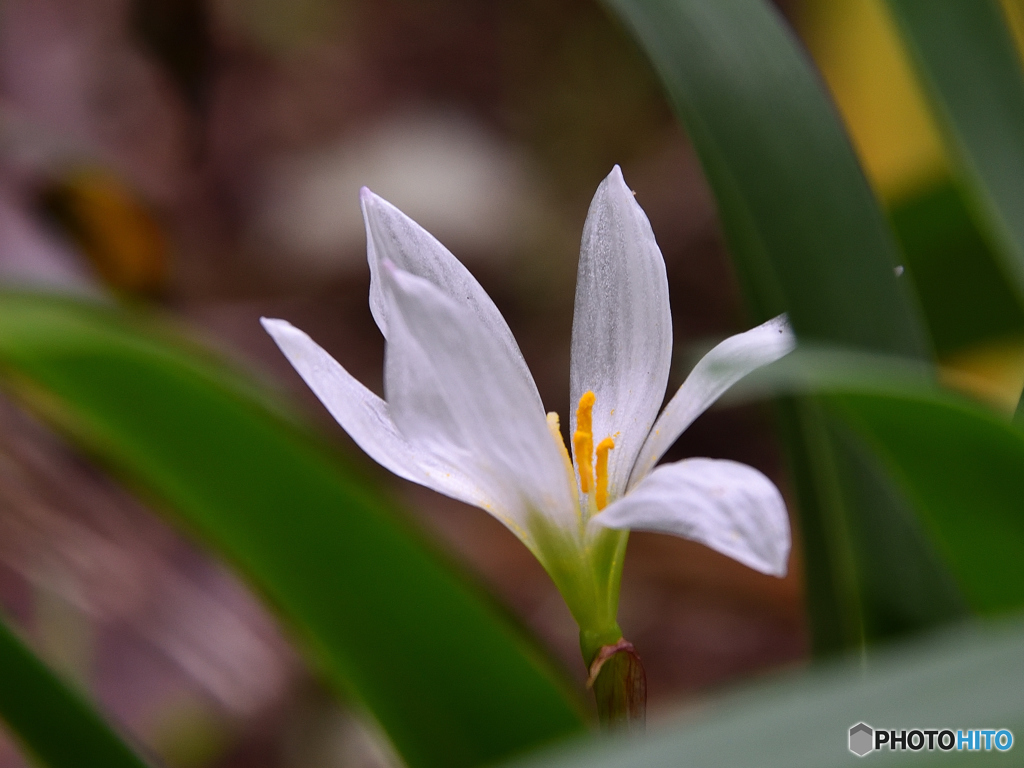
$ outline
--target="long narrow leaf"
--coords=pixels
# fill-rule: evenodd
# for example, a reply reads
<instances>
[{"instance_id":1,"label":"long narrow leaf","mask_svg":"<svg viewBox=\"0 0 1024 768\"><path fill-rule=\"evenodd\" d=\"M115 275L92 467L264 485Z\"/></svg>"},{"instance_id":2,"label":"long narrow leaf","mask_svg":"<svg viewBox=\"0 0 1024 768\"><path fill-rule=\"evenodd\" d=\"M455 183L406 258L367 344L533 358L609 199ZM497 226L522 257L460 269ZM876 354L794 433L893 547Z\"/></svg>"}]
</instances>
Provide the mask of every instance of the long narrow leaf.
<instances>
[{"instance_id":1,"label":"long narrow leaf","mask_svg":"<svg viewBox=\"0 0 1024 768\"><path fill-rule=\"evenodd\" d=\"M850 393L835 398L852 417L851 421L893 470L938 543L972 606L979 611L1003 611L1024 605L1024 516L1021 512L1021 501L1024 497L1024 435L984 409L938 395L930 398L909 393L902 395L878 395Z\"/></svg>"},{"instance_id":2,"label":"long narrow leaf","mask_svg":"<svg viewBox=\"0 0 1024 768\"><path fill-rule=\"evenodd\" d=\"M410 766L469 766L492 761L582 729L581 715L541 656L478 594L429 551L352 472L272 408L250 384L172 339L173 335L112 310L70 301L8 295L0 298L0 372L17 395L167 509L202 540L232 560L285 616L334 685L366 707L384 728Z\"/></svg>"},{"instance_id":3,"label":"long narrow leaf","mask_svg":"<svg viewBox=\"0 0 1024 768\"><path fill-rule=\"evenodd\" d=\"M900 259L894 239L859 167L851 146L817 77L776 11L762 0L606 0L627 23L653 63L698 154L718 202L719 213L748 301L761 319L786 309L800 340L823 340L863 349L927 358L929 346L915 305L893 272ZM902 616L894 621L892 599L877 604L878 588L866 582L866 573L893 554L891 549L877 549L871 531L893 537L909 536L915 525L897 489L884 487L884 475L864 471L864 462L852 462L846 450L835 445L836 416L813 402L796 402L781 408L781 419L798 495L814 644L819 653L859 646L886 627L911 629L960 615L960 603L956 596L892 589L889 595L903 595ZM927 549L920 541L908 547L899 566L917 574L914 584L948 583L935 557L918 555ZM928 610L920 611L921 601L932 602ZM880 573L897 573L893 566Z\"/></svg>"},{"instance_id":4,"label":"long narrow leaf","mask_svg":"<svg viewBox=\"0 0 1024 768\"><path fill-rule=\"evenodd\" d=\"M887 0L925 85L955 160L955 168L970 194L970 201L980 224L989 236L1009 282L1019 301L1024 305L1024 71L997 0Z\"/></svg>"},{"instance_id":5,"label":"long narrow leaf","mask_svg":"<svg viewBox=\"0 0 1024 768\"><path fill-rule=\"evenodd\" d=\"M896 244L823 88L792 36L774 10L762 0L606 0L630 26L659 73L671 101L691 139L718 200L719 213L748 296L762 318L787 310L798 336L884 352L926 356L928 343L914 305L904 293L893 272L900 259Z\"/></svg>"},{"instance_id":6,"label":"long narrow leaf","mask_svg":"<svg viewBox=\"0 0 1024 768\"><path fill-rule=\"evenodd\" d=\"M11 630L0 620L0 715L26 750L42 764L51 768L144 768L148 764L123 742L89 703L65 684L34 655Z\"/></svg>"},{"instance_id":7,"label":"long narrow leaf","mask_svg":"<svg viewBox=\"0 0 1024 768\"><path fill-rule=\"evenodd\" d=\"M1024 334L1024 307L1018 300L1015 290L997 262L994 245L983 235L968 205L962 182L944 181L899 202L888 212L904 254L906 270L903 279L911 279L917 291L937 354L941 356L962 351L980 343Z\"/></svg>"},{"instance_id":8,"label":"long narrow leaf","mask_svg":"<svg viewBox=\"0 0 1024 768\"><path fill-rule=\"evenodd\" d=\"M830 349L800 348L782 361L750 377L732 397L814 393L825 407L842 412L847 432L851 428L864 438L875 460L887 470L906 502L913 506L927 536L945 558L971 607L979 612L1003 612L1024 608L1024 514L1020 513L1024 490L1024 433L1007 420L976 403L938 388L926 367L903 359ZM877 541L877 551L893 550L883 565L876 562L868 579L878 578L880 568L897 568L895 576L882 584L893 599L900 589L914 589L913 581L920 577L907 555L906 542L894 537L892 530L871 532ZM938 582L918 586L920 592L949 589ZM929 610L926 602L918 610Z\"/></svg>"}]
</instances>

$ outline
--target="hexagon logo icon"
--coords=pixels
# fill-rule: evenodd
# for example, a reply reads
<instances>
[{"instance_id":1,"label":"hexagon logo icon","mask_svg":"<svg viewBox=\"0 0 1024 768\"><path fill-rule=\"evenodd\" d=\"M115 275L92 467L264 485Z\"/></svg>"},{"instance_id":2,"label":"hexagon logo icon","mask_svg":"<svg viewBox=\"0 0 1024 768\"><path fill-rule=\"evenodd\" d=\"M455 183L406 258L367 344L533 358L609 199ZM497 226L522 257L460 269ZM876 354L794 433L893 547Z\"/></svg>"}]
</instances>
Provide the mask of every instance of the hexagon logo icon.
<instances>
[{"instance_id":1,"label":"hexagon logo icon","mask_svg":"<svg viewBox=\"0 0 1024 768\"><path fill-rule=\"evenodd\" d=\"M865 723L861 722L849 728L849 741L848 746L850 751L859 757L863 757L873 751L873 729Z\"/></svg>"}]
</instances>

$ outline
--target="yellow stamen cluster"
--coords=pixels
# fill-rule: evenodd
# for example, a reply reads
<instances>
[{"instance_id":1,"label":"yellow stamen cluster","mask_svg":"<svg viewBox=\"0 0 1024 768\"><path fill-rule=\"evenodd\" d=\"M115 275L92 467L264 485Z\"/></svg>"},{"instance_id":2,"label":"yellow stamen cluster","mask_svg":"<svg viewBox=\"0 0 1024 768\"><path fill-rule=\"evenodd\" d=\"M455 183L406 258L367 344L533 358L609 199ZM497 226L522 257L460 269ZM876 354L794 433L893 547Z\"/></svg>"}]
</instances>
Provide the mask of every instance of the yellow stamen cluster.
<instances>
[{"instance_id":1,"label":"yellow stamen cluster","mask_svg":"<svg viewBox=\"0 0 1024 768\"><path fill-rule=\"evenodd\" d=\"M593 459L592 410L596 397L592 391L588 391L580 399L577 410L577 424L573 439L574 452L577 460L580 478L580 488L583 493L589 493L593 482Z\"/></svg>"},{"instance_id":2,"label":"yellow stamen cluster","mask_svg":"<svg viewBox=\"0 0 1024 768\"><path fill-rule=\"evenodd\" d=\"M592 413L596 397L591 390L581 396L577 409L576 430L573 436L573 446L580 477L580 490L585 494L591 493L593 488L595 505L599 511L607 505L608 479L608 453L616 446L611 437L604 438L598 445L596 451L596 479L595 473Z\"/></svg>"}]
</instances>

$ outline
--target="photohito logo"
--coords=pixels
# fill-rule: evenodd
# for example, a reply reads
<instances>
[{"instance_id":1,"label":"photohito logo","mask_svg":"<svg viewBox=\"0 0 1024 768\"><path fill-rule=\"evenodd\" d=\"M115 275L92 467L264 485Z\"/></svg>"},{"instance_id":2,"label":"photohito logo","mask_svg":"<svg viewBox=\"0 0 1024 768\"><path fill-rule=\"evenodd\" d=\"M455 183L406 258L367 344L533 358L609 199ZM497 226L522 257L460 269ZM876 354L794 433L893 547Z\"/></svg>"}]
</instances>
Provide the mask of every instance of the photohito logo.
<instances>
[{"instance_id":1,"label":"photohito logo","mask_svg":"<svg viewBox=\"0 0 1024 768\"><path fill-rule=\"evenodd\" d=\"M892 750L991 751L1005 752L1011 749L1013 742L1013 733L1007 729L974 729L962 730L942 729L876 729L863 722L859 722L850 728L848 734L848 749L855 755L863 757L874 751L885 749Z\"/></svg>"}]
</instances>

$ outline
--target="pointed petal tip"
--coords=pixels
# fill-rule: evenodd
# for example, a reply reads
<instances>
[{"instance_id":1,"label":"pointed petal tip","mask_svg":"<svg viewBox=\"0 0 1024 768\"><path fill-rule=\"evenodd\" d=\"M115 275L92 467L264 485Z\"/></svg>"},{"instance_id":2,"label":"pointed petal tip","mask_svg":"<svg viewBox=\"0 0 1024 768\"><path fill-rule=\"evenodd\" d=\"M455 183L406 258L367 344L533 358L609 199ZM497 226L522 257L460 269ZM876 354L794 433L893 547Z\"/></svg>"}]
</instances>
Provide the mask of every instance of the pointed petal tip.
<instances>
[{"instance_id":1,"label":"pointed petal tip","mask_svg":"<svg viewBox=\"0 0 1024 768\"><path fill-rule=\"evenodd\" d=\"M745 566L764 575L779 578L784 578L788 572L788 566L786 562L780 563L771 563L761 560L750 559L736 556L728 553L723 553Z\"/></svg>"},{"instance_id":2,"label":"pointed petal tip","mask_svg":"<svg viewBox=\"0 0 1024 768\"><path fill-rule=\"evenodd\" d=\"M626 182L620 166L616 163L610 172L602 181L595 194L595 200L602 194L615 201L615 204L639 207L635 198L635 193Z\"/></svg>"},{"instance_id":3,"label":"pointed petal tip","mask_svg":"<svg viewBox=\"0 0 1024 768\"><path fill-rule=\"evenodd\" d=\"M269 333L273 334L275 330L284 330L293 326L287 321L280 319L261 316L259 319L261 326Z\"/></svg>"},{"instance_id":4,"label":"pointed petal tip","mask_svg":"<svg viewBox=\"0 0 1024 768\"><path fill-rule=\"evenodd\" d=\"M364 221L369 225L373 220L376 224L389 207L393 207L385 200L366 186L362 186L359 193L360 205L363 215Z\"/></svg>"},{"instance_id":5,"label":"pointed petal tip","mask_svg":"<svg viewBox=\"0 0 1024 768\"><path fill-rule=\"evenodd\" d=\"M779 357L783 356L797 347L797 339L789 322L788 315L783 313L766 322L763 327L777 331L776 343L779 347Z\"/></svg>"},{"instance_id":6,"label":"pointed petal tip","mask_svg":"<svg viewBox=\"0 0 1024 768\"><path fill-rule=\"evenodd\" d=\"M415 228L420 228L414 221L396 206L364 185L360 190L360 205L368 235L371 231L386 236L388 232L393 232L396 223L402 223L405 229L410 225Z\"/></svg>"},{"instance_id":7,"label":"pointed petal tip","mask_svg":"<svg viewBox=\"0 0 1024 768\"><path fill-rule=\"evenodd\" d=\"M785 578L788 573L789 550L787 549L785 553L778 561L771 562L765 561L751 562L742 563L761 573L778 578Z\"/></svg>"},{"instance_id":8,"label":"pointed petal tip","mask_svg":"<svg viewBox=\"0 0 1024 768\"><path fill-rule=\"evenodd\" d=\"M604 179L603 184L614 184L629 191L632 194L625 182L623 174L620 165L615 164L610 172Z\"/></svg>"},{"instance_id":9,"label":"pointed petal tip","mask_svg":"<svg viewBox=\"0 0 1024 768\"><path fill-rule=\"evenodd\" d=\"M287 339L292 340L299 338L308 339L308 335L304 332L287 321L282 319L261 317L260 322L263 328L279 345Z\"/></svg>"},{"instance_id":10,"label":"pointed petal tip","mask_svg":"<svg viewBox=\"0 0 1024 768\"><path fill-rule=\"evenodd\" d=\"M780 333L792 333L792 330L787 313L782 313L764 323L765 326L776 329Z\"/></svg>"}]
</instances>

